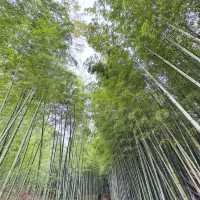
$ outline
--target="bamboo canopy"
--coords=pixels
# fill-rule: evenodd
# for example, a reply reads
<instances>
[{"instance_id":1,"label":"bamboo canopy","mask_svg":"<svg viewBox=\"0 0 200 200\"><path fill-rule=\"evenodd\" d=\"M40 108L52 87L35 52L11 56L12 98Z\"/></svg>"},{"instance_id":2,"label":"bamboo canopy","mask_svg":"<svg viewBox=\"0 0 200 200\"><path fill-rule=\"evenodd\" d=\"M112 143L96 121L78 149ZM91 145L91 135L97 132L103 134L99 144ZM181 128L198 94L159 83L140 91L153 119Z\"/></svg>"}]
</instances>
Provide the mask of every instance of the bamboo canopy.
<instances>
[{"instance_id":1,"label":"bamboo canopy","mask_svg":"<svg viewBox=\"0 0 200 200\"><path fill-rule=\"evenodd\" d=\"M89 24L71 19L69 11L77 6L70 1L57 2L52 0L34 1L17 0L13 1L1 0L0 5L0 200L177 200L200 200L200 64L200 37L197 27L194 31L188 21L187 15L199 15L199 1L188 1L175 0L171 2L163 0L157 2L146 0L98 0L89 12L93 13L93 21ZM71 52L73 37L80 34L85 34L89 43L101 56L91 57L85 64L91 74L95 74L97 82L85 87L77 75L69 69L71 65L78 65ZM200 20L197 16L192 22L198 24Z\"/></svg>"}]
</instances>

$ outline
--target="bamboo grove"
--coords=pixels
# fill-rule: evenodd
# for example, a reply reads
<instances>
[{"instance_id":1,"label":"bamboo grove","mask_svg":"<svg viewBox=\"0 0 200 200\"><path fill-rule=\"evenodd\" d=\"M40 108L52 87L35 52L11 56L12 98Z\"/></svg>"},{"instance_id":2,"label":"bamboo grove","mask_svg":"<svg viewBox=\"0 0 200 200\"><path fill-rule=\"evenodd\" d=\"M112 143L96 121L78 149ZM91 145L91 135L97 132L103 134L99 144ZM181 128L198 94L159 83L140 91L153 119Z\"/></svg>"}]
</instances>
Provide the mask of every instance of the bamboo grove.
<instances>
[{"instance_id":1,"label":"bamboo grove","mask_svg":"<svg viewBox=\"0 0 200 200\"><path fill-rule=\"evenodd\" d=\"M97 0L92 8L86 10L94 17L89 24L77 23L70 17L73 1L36 0L0 0L0 200L100 200L103 193L113 200L196 200L200 199L200 50L200 5L198 0L161 0L157 1L147 0ZM90 57L85 64L90 74L95 74L97 81L86 88L78 76L70 70L70 66L77 64L71 53L72 39L77 36L76 29L86 37L89 43L100 56Z\"/></svg>"}]
</instances>

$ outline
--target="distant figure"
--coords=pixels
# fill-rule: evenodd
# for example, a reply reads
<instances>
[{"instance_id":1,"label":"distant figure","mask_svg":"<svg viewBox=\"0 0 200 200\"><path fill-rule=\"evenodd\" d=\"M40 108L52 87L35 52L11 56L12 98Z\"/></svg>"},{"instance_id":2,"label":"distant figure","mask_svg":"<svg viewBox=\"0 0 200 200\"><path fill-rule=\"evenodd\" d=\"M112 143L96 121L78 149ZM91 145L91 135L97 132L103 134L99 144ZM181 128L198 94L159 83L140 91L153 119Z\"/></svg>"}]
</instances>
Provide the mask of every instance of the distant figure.
<instances>
[{"instance_id":1,"label":"distant figure","mask_svg":"<svg viewBox=\"0 0 200 200\"><path fill-rule=\"evenodd\" d=\"M103 193L99 195L98 200L111 200L109 193Z\"/></svg>"}]
</instances>

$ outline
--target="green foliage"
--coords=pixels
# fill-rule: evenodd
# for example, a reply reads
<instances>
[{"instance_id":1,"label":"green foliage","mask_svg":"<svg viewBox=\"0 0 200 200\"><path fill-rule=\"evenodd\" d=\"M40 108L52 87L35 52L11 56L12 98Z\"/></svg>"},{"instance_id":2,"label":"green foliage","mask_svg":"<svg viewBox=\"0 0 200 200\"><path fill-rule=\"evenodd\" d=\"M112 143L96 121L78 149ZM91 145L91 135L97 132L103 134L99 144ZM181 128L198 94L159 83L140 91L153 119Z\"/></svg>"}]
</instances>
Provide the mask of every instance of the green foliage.
<instances>
[{"instance_id":1,"label":"green foliage","mask_svg":"<svg viewBox=\"0 0 200 200\"><path fill-rule=\"evenodd\" d=\"M75 84L75 76L70 72L66 70L66 66L70 61L69 51L70 35L73 30L73 27L69 19L66 6L50 1L36 1L35 3L27 1L16 1L16 3L9 3L6 1L1 1L0 6L1 13L0 15L1 29L0 33L1 37L0 45L1 51L0 57L1 57L0 69L3 73L14 77L19 85L24 88L34 88L39 93L45 93L46 99L54 100L56 98L62 101L68 85Z\"/></svg>"},{"instance_id":2,"label":"green foliage","mask_svg":"<svg viewBox=\"0 0 200 200\"><path fill-rule=\"evenodd\" d=\"M198 106L199 94L196 93L196 87L172 69L166 64L148 51L150 49L156 52L177 66L177 67L196 79L199 80L199 64L190 58L170 43L168 39L172 39L179 43L198 56L200 51L194 45L199 46L198 44L171 28L169 24L174 25L181 29L193 34L187 21L186 17L189 12L194 12L198 14L199 10L197 1L193 0L184 1L180 0L170 1L162 0L158 1L144 0L99 0L90 10L95 16L88 28L88 39L93 48L103 56L101 60L90 64L89 71L96 74L98 79L98 83L94 88L92 96L92 110L95 123L97 130L97 134L108 146L113 155L122 156L127 155L122 150L131 146L132 152L135 147L135 138L144 139L150 137L152 130L161 134L161 124L164 123L170 127L174 123L172 119L182 119L181 114L174 114L173 109L169 105L168 100L156 89L144 74L141 68L141 63L164 85L187 110L195 116L200 111L195 111L200 106L193 107L195 101ZM128 137L133 139L129 142Z\"/></svg>"},{"instance_id":3,"label":"green foliage","mask_svg":"<svg viewBox=\"0 0 200 200\"><path fill-rule=\"evenodd\" d=\"M101 137L101 134L96 133L91 139L90 141L86 141L83 158L83 166L85 169L97 171L99 175L101 175L107 172L107 170L111 163L112 154L111 154L109 146L109 142L105 141L103 137Z\"/></svg>"},{"instance_id":4,"label":"green foliage","mask_svg":"<svg viewBox=\"0 0 200 200\"><path fill-rule=\"evenodd\" d=\"M48 0L36 1L29 0L17 1L10 1L2 0L0 3L0 104L4 105L0 117L0 137L2 137L5 129L7 129L12 120L16 117L16 119L9 129L7 138L4 143L0 144L1 149L6 147L11 140L12 136L16 129L16 134L3 163L0 172L0 182L2 184L8 174L22 141L30 126L33 130L25 159L22 166L20 174L18 174L18 169L22 160L22 155L14 169L12 176L17 176L21 183L25 175L29 172L31 167L30 182L32 185L37 184L45 185L49 176L49 163L52 146L51 142L54 134L54 128L50 119L55 117L55 108L58 113L64 112L75 113L71 118L75 121L78 127L81 122L84 114L85 98L81 82L68 68L72 61L69 48L71 44L71 35L74 29L68 15L68 4L64 3L63 4ZM39 171L39 151L34 162L31 166L30 162L33 157L32 151L35 153L41 139L41 132L43 129L43 115L45 112L45 126L42 150L42 155L41 166ZM33 93L32 100L24 107L22 112L17 115L16 108L21 106L31 90ZM31 126L31 121L36 108L41 100L41 106L39 110L36 121ZM17 128L24 113L27 107L27 111L18 130ZM4 101L11 84L12 86L10 93L6 101ZM56 165L60 161L56 160ZM0 154L2 159L2 151ZM39 177L35 175L39 173Z\"/></svg>"},{"instance_id":5,"label":"green foliage","mask_svg":"<svg viewBox=\"0 0 200 200\"><path fill-rule=\"evenodd\" d=\"M150 145L160 147L157 143L164 147L167 155L178 143L180 149L176 152L179 158L181 144L185 142L181 135L176 134L181 132L176 123L184 119L181 113L177 113L168 101L142 71L141 64L145 66L175 97L194 117L199 117L199 93L194 86L151 52L154 51L176 65L176 66L199 81L199 64L172 44L171 39L186 48L195 55L199 55L198 44L174 30L170 24L174 25L195 35L190 29L190 25L186 21L186 15L192 11L198 13L198 1L193 0L176 0L172 1L162 0L155 1L147 0L99 0L94 8L90 9L96 16L88 26L78 21L74 21L74 28L68 15L69 6L50 0L35 1L29 0L18 0L13 3L4 0L0 1L0 101L3 106L0 115L0 137L4 136L5 131L13 119L17 116L18 104L26 98L30 91L34 92L31 101L26 105L28 109L22 124L18 130L0 171L0 181L3 182L10 169L21 144L22 139L30 127L33 131L27 153L21 169L21 174L28 174L32 153L37 147L41 138L41 130L43 130L43 116L44 112L52 118L58 115L66 115L67 126L70 126L70 136L68 146L61 143L62 135L58 130L54 130L53 124L47 119L45 126L41 165L38 173L39 156L31 167L30 184L34 185L37 183L45 185L47 183L53 188L55 183L65 179L61 176L70 172L72 176L79 172L95 171L97 175L105 175L110 167L118 160L133 157L137 160L140 152L147 162L147 156L142 154L143 150L147 151ZM76 37L86 33L89 42L101 55L101 60L89 63L88 71L96 75L98 83L93 84L91 94L85 95L81 83L75 75L66 68L73 60L70 51L72 32ZM9 142L22 116L22 112L16 120L8 130L7 138L0 144L0 148L4 148ZM31 125L34 111L40 101L41 106L37 114L37 120ZM14 169L14 175L19 176L16 169L20 164L20 158ZM164 134L162 129L170 127L170 131ZM12 85L11 94L5 99L11 85ZM94 131L89 128L94 121ZM62 128L62 119L58 125ZM197 143L193 134L193 143ZM191 126L188 131L193 133ZM62 152L63 145L66 152ZM156 142L151 138L156 137ZM39 177L34 176L39 173ZM49 142L53 141L53 145Z\"/></svg>"}]
</instances>

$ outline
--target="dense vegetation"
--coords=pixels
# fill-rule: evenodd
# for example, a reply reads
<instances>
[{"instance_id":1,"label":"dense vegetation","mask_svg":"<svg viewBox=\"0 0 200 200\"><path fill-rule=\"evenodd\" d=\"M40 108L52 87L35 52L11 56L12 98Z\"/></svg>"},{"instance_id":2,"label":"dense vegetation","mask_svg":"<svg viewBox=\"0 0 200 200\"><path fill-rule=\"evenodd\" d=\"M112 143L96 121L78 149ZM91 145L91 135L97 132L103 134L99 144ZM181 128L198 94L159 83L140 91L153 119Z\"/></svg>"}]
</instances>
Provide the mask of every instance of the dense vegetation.
<instances>
[{"instance_id":1,"label":"dense vegetation","mask_svg":"<svg viewBox=\"0 0 200 200\"><path fill-rule=\"evenodd\" d=\"M199 101L200 97L199 88L199 71L200 61L198 56L200 52L199 28L199 18L193 18L193 25L189 23L191 16L199 16L199 1L154 1L104 0L97 2L94 8L90 10L95 16L89 27L89 31L87 36L90 43L96 51L101 53L101 59L91 59L89 63L89 72L97 74L98 82L92 94L92 110L95 123L97 128L93 148L96 149L96 140L104 142L95 154L104 157L99 167L110 166L110 182L113 199L139 199L171 199L175 197L179 199L195 199L199 189L198 175L190 175L191 170L189 162L199 170ZM117 185L122 187L117 192ZM195 159L189 161L188 157Z\"/></svg>"},{"instance_id":2,"label":"dense vegetation","mask_svg":"<svg viewBox=\"0 0 200 200\"><path fill-rule=\"evenodd\" d=\"M199 135L200 131L200 63L199 0L161 0L157 1L147 0L97 0L93 8L87 9L94 17L91 23L87 25L77 22L73 23L69 16L70 3L58 3L52 0L32 1L18 0L14 1L2 0L0 4L0 125L0 199L19 199L29 191L33 198L50 199L97 199L98 191L110 192L112 199L149 199L154 200L167 199L200 199L200 193L200 143ZM69 70L69 66L76 63L70 52L72 37L81 33L85 33L89 43L101 56L89 58L87 64L89 73L96 75L97 82L91 85L85 90L79 78Z\"/></svg>"},{"instance_id":3,"label":"dense vegetation","mask_svg":"<svg viewBox=\"0 0 200 200\"><path fill-rule=\"evenodd\" d=\"M53 1L8 1L4 0L0 2L0 53L0 87L1 99L0 118L1 122L0 129L1 134L0 153L0 176L1 188L0 199L4 198L8 199L17 194L17 198L21 198L20 193L31 188L38 192L38 187L42 185L45 186L50 176L54 182L58 168L58 158L60 154L58 148L63 148L68 139L64 139L63 134L70 128L70 135L75 122L78 128L83 115L84 97L81 84L78 78L66 67L74 62L69 50L71 42L71 35L73 31L73 24L70 22L68 14L68 4L60 4ZM54 147L52 148L52 139ZM61 123L66 124L61 126Z\"/></svg>"}]
</instances>

